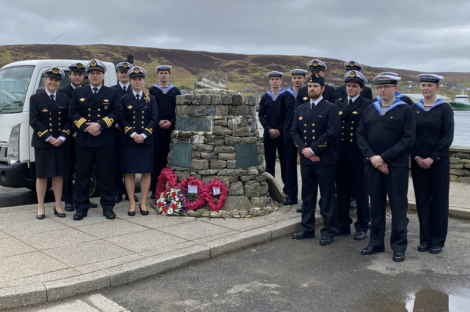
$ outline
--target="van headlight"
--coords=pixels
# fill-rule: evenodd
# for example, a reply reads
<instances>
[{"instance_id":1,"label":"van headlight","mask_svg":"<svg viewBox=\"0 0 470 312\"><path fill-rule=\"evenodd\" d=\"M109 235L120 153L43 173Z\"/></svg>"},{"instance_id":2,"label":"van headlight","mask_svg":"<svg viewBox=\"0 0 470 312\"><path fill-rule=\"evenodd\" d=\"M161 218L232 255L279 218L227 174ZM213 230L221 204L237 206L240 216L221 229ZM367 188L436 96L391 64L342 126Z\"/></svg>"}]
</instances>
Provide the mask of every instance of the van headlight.
<instances>
[{"instance_id":1,"label":"van headlight","mask_svg":"<svg viewBox=\"0 0 470 312\"><path fill-rule=\"evenodd\" d=\"M13 126L8 144L7 156L7 160L9 164L9 165L13 165L19 161L19 146L20 130L21 124L16 124L18 125Z\"/></svg>"}]
</instances>

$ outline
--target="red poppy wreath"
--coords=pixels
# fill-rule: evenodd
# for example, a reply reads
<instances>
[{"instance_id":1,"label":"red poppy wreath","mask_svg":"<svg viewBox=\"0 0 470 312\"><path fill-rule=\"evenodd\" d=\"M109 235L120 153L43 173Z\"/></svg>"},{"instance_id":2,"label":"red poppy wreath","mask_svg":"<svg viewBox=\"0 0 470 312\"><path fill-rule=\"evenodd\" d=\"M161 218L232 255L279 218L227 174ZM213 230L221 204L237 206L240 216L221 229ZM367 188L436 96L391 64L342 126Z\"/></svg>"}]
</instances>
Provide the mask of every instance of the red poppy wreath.
<instances>
[{"instance_id":1,"label":"red poppy wreath","mask_svg":"<svg viewBox=\"0 0 470 312\"><path fill-rule=\"evenodd\" d=\"M204 184L201 180L192 177L188 177L183 180L178 186L182 191L184 195L188 189L188 185L191 186L197 186L197 191L198 197L195 201L190 201L186 198L186 210L196 210L203 207L206 201L206 197L205 194L206 188Z\"/></svg>"},{"instance_id":2,"label":"red poppy wreath","mask_svg":"<svg viewBox=\"0 0 470 312\"><path fill-rule=\"evenodd\" d=\"M206 191L205 196L210 209L217 212L221 210L225 203L228 195L229 191L225 184L221 181L217 179L210 181L206 186ZM218 195L217 193L221 194L220 195L219 199L215 203L214 200L214 194Z\"/></svg>"},{"instance_id":3,"label":"red poppy wreath","mask_svg":"<svg viewBox=\"0 0 470 312\"><path fill-rule=\"evenodd\" d=\"M167 189L167 185L168 183L168 188L174 188L177 184L177 176L173 171L171 168L164 168L158 178L156 192L156 199L158 199L161 195Z\"/></svg>"}]
</instances>

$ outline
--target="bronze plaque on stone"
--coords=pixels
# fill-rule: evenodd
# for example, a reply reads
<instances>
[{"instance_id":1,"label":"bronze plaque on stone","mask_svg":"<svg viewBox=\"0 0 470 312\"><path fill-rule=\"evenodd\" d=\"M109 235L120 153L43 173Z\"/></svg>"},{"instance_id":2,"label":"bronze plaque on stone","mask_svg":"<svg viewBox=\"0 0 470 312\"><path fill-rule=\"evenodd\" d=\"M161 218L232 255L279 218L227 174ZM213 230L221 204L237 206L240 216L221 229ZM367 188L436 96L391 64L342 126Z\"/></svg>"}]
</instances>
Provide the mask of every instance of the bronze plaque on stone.
<instances>
[{"instance_id":1,"label":"bronze plaque on stone","mask_svg":"<svg viewBox=\"0 0 470 312\"><path fill-rule=\"evenodd\" d=\"M211 118L201 117L176 116L176 130L182 131L199 132L210 132L211 130Z\"/></svg>"},{"instance_id":2,"label":"bronze plaque on stone","mask_svg":"<svg viewBox=\"0 0 470 312\"><path fill-rule=\"evenodd\" d=\"M192 146L191 144L179 143L174 143L173 145L172 156L172 162L171 166L175 167L188 168L190 167L191 162Z\"/></svg>"},{"instance_id":3,"label":"bronze plaque on stone","mask_svg":"<svg viewBox=\"0 0 470 312\"><path fill-rule=\"evenodd\" d=\"M255 166L257 166L257 144L255 143L249 143L245 144L235 144L236 160L236 168L238 169L250 167Z\"/></svg>"}]
</instances>

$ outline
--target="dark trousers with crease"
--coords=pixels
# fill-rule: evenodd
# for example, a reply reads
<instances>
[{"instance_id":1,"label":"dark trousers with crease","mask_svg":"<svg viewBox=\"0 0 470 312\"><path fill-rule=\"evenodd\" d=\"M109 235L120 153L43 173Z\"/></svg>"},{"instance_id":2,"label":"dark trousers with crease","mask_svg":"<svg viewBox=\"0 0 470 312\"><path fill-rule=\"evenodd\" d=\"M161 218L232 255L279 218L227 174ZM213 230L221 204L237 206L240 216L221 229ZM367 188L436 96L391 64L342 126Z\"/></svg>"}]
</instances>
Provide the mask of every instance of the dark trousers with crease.
<instances>
[{"instance_id":1,"label":"dark trousers with crease","mask_svg":"<svg viewBox=\"0 0 470 312\"><path fill-rule=\"evenodd\" d=\"M365 172L371 203L371 225L369 246L379 248L383 247L386 227L386 200L388 195L392 214L391 235L390 244L393 251L405 253L407 246L407 226L409 221L407 217L408 200L407 200L409 177L408 173L409 169L406 167L389 167L389 174L385 175L375 168L370 164L365 164Z\"/></svg>"},{"instance_id":2,"label":"dark trousers with crease","mask_svg":"<svg viewBox=\"0 0 470 312\"><path fill-rule=\"evenodd\" d=\"M70 136L69 138L70 142L70 165L68 174L63 177L63 188L62 193L63 201L67 204L73 204L73 175L75 171L76 160L75 149L75 138L74 138Z\"/></svg>"},{"instance_id":3,"label":"dark trousers with crease","mask_svg":"<svg viewBox=\"0 0 470 312\"><path fill-rule=\"evenodd\" d=\"M355 194L356 198L357 208L356 212L357 220L354 225L356 232L367 232L370 219L370 213L369 200L364 173L364 161L356 162L338 161L336 168L336 188L337 196L338 222L339 234L350 234L351 232L350 225L352 224L352 220L350 216L350 208L351 194Z\"/></svg>"},{"instance_id":4,"label":"dark trousers with crease","mask_svg":"<svg viewBox=\"0 0 470 312\"><path fill-rule=\"evenodd\" d=\"M332 237L336 235L338 231L337 224L337 214L335 196L335 166L307 165L301 165L302 187L303 206L301 222L301 230L307 232L314 232L315 228L315 216L318 188L320 188L321 201L319 203L321 216L323 217L324 223L323 227L320 232L322 236L328 236Z\"/></svg>"},{"instance_id":5,"label":"dark trousers with crease","mask_svg":"<svg viewBox=\"0 0 470 312\"><path fill-rule=\"evenodd\" d=\"M268 134L264 136L264 145L265 153L266 171L269 173L275 178L276 151L277 149L279 156L281 171L281 177L285 186L286 176L285 156L284 141L282 133L280 136L275 139L271 139Z\"/></svg>"},{"instance_id":6,"label":"dark trousers with crease","mask_svg":"<svg viewBox=\"0 0 470 312\"><path fill-rule=\"evenodd\" d=\"M114 146L110 146L108 147L76 147L76 166L77 170L73 196L73 201L78 213L79 212L87 213L89 206L89 182L91 175L93 164L93 160L95 157L98 170L98 184L100 188L100 192L101 196L100 203L103 209L103 212L112 211L114 206L114 196L115 182L113 170L114 168Z\"/></svg>"},{"instance_id":7,"label":"dark trousers with crease","mask_svg":"<svg viewBox=\"0 0 470 312\"><path fill-rule=\"evenodd\" d=\"M287 196L294 199L298 199L298 184L297 165L298 151L292 139L293 138L284 138L285 159L286 163L285 184L285 192Z\"/></svg>"},{"instance_id":8,"label":"dark trousers with crease","mask_svg":"<svg viewBox=\"0 0 470 312\"><path fill-rule=\"evenodd\" d=\"M449 200L450 182L450 162L448 158L443 158L433 163L429 169L421 169L413 159L411 168L413 183L415 194L417 210L420 224L420 244L443 247L445 243L448 229Z\"/></svg>"}]
</instances>

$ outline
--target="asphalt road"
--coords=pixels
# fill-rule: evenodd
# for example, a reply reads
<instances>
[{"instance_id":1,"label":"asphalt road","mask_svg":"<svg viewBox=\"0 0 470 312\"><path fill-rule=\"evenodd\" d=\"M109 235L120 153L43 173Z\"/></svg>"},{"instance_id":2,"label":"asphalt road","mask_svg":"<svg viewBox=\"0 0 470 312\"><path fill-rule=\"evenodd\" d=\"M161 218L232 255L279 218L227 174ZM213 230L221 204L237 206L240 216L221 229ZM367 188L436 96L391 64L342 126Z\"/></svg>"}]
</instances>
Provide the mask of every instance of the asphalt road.
<instances>
[{"instance_id":1,"label":"asphalt road","mask_svg":"<svg viewBox=\"0 0 470 312\"><path fill-rule=\"evenodd\" d=\"M469 254L470 224L459 220L450 220L450 231L447 243L442 254L438 255L417 252L418 238L418 220L416 215L410 214L409 245L404 263L393 263L391 249L387 247L385 253L369 256L360 255L360 249L367 245L367 241L354 241L351 236L336 237L332 246L323 247L318 245L318 238L301 241L294 241L288 237L178 269L158 276L116 288L107 289L93 293L106 297L129 311L162 311L166 312L197 311L213 312L258 311L425 311L467 311L470 304L470 259ZM88 294L63 301L21 311L61 311L60 307L76 302L86 302ZM388 231L386 240L391 236ZM390 218L387 226L390 228Z\"/></svg>"}]
</instances>

